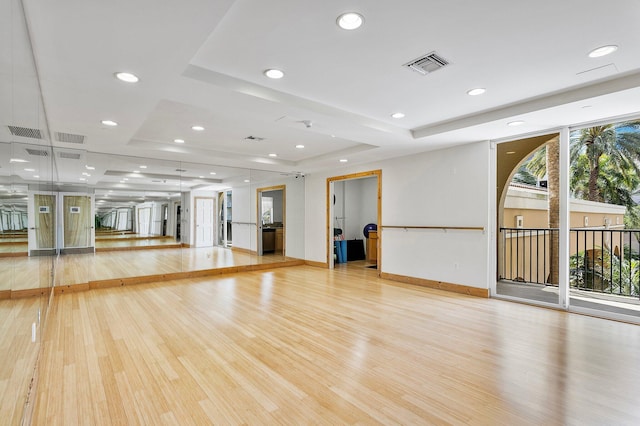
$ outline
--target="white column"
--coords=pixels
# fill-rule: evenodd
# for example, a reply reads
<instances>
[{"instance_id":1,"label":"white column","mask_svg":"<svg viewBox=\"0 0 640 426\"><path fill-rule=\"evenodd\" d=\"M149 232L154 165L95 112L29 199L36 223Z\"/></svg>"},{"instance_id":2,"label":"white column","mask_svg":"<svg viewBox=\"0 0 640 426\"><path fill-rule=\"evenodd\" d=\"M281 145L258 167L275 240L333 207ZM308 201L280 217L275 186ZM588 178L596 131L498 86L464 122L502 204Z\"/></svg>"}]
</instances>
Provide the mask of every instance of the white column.
<instances>
[{"instance_id":1,"label":"white column","mask_svg":"<svg viewBox=\"0 0 640 426\"><path fill-rule=\"evenodd\" d=\"M559 151L559 176L560 180L559 185L559 254L559 305L564 308L569 308L569 272L570 268L569 231L570 227L569 214L570 205L569 192L569 174L570 170L569 155L569 128L564 128L560 130Z\"/></svg>"}]
</instances>

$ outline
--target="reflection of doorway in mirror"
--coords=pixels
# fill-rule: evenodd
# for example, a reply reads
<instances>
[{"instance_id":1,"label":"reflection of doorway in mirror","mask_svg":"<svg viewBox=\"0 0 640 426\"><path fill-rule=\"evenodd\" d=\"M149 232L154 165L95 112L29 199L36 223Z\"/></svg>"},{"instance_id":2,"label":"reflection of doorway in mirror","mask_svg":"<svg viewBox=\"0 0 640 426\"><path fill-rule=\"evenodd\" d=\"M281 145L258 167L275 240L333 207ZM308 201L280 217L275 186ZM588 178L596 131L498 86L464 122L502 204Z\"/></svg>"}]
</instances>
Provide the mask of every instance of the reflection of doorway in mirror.
<instances>
[{"instance_id":1,"label":"reflection of doorway in mirror","mask_svg":"<svg viewBox=\"0 0 640 426\"><path fill-rule=\"evenodd\" d=\"M232 214L231 191L223 191L218 193L218 205L217 244L222 247L230 247L232 244L232 235L231 231L232 227Z\"/></svg>"},{"instance_id":2,"label":"reflection of doorway in mirror","mask_svg":"<svg viewBox=\"0 0 640 426\"><path fill-rule=\"evenodd\" d=\"M29 233L33 232L33 248L29 250L32 254L36 254L31 250L48 250L55 249L56 199L56 195L50 194L40 194L34 193L33 197L35 209L34 210L34 225Z\"/></svg>"},{"instance_id":3,"label":"reflection of doorway in mirror","mask_svg":"<svg viewBox=\"0 0 640 426\"><path fill-rule=\"evenodd\" d=\"M84 195L63 195L63 206L64 248L84 248L92 246L91 241L92 220L91 207L91 197Z\"/></svg>"},{"instance_id":4,"label":"reflection of doorway in mirror","mask_svg":"<svg viewBox=\"0 0 640 426\"><path fill-rule=\"evenodd\" d=\"M146 236L150 234L151 218L151 207L144 207L142 208L138 208L137 213L138 211L138 234L142 236Z\"/></svg>"},{"instance_id":5,"label":"reflection of doorway in mirror","mask_svg":"<svg viewBox=\"0 0 640 426\"><path fill-rule=\"evenodd\" d=\"M195 197L195 247L209 247L213 246L214 222L214 198Z\"/></svg>"}]
</instances>

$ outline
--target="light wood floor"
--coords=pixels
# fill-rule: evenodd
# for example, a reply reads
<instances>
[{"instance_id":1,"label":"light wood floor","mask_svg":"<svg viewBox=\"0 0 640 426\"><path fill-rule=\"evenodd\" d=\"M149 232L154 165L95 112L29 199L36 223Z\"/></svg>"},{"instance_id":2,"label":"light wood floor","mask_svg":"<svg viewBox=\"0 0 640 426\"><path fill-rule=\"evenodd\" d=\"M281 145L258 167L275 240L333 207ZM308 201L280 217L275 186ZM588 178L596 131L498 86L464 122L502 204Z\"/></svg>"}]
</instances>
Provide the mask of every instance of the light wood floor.
<instances>
[{"instance_id":1,"label":"light wood floor","mask_svg":"<svg viewBox=\"0 0 640 426\"><path fill-rule=\"evenodd\" d=\"M207 278L105 289L55 296L45 339L34 425L171 424L179 425L232 424L338 424L609 425L640 425L640 330L637 326L491 299L482 299L381 280L373 269L345 267L332 271L304 266Z\"/></svg>"}]
</instances>

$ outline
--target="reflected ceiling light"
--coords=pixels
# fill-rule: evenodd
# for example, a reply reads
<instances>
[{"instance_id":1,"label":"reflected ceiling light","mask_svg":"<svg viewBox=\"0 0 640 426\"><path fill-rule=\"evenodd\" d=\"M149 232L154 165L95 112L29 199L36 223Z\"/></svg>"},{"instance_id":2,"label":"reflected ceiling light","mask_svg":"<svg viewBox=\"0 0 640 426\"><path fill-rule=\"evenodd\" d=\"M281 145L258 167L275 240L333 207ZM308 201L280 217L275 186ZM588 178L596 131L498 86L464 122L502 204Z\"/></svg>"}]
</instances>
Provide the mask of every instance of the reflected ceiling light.
<instances>
[{"instance_id":1,"label":"reflected ceiling light","mask_svg":"<svg viewBox=\"0 0 640 426\"><path fill-rule=\"evenodd\" d=\"M206 129L202 126L198 125L195 125L191 127L192 130L197 131L203 131Z\"/></svg>"},{"instance_id":2,"label":"reflected ceiling light","mask_svg":"<svg viewBox=\"0 0 640 426\"><path fill-rule=\"evenodd\" d=\"M36 178L40 178L40 176L39 175L35 175L32 177Z\"/></svg>"},{"instance_id":3,"label":"reflected ceiling light","mask_svg":"<svg viewBox=\"0 0 640 426\"><path fill-rule=\"evenodd\" d=\"M211 172L208 174L212 175L216 175L218 173L214 172Z\"/></svg>"},{"instance_id":4,"label":"reflected ceiling light","mask_svg":"<svg viewBox=\"0 0 640 426\"><path fill-rule=\"evenodd\" d=\"M205 177L203 176L199 176L200 179L203 179Z\"/></svg>"},{"instance_id":5,"label":"reflected ceiling light","mask_svg":"<svg viewBox=\"0 0 640 426\"><path fill-rule=\"evenodd\" d=\"M102 124L107 126L114 127L118 125L118 123L112 120L102 120L101 122Z\"/></svg>"},{"instance_id":6,"label":"reflected ceiling light","mask_svg":"<svg viewBox=\"0 0 640 426\"><path fill-rule=\"evenodd\" d=\"M249 179L245 179L244 181L245 183L249 183L251 181Z\"/></svg>"},{"instance_id":7,"label":"reflected ceiling light","mask_svg":"<svg viewBox=\"0 0 640 426\"><path fill-rule=\"evenodd\" d=\"M340 159L339 162L344 163L348 162L348 159Z\"/></svg>"},{"instance_id":8,"label":"reflected ceiling light","mask_svg":"<svg viewBox=\"0 0 640 426\"><path fill-rule=\"evenodd\" d=\"M129 179L127 178L123 178L124 181L127 181Z\"/></svg>"},{"instance_id":9,"label":"reflected ceiling light","mask_svg":"<svg viewBox=\"0 0 640 426\"><path fill-rule=\"evenodd\" d=\"M125 181L123 180L121 180L120 183L125 183Z\"/></svg>"},{"instance_id":10,"label":"reflected ceiling light","mask_svg":"<svg viewBox=\"0 0 640 426\"><path fill-rule=\"evenodd\" d=\"M107 191L110 193L111 193L114 191L112 190Z\"/></svg>"},{"instance_id":11,"label":"reflected ceiling light","mask_svg":"<svg viewBox=\"0 0 640 426\"><path fill-rule=\"evenodd\" d=\"M186 142L182 139L174 139L174 142L177 143L182 144Z\"/></svg>"},{"instance_id":12,"label":"reflected ceiling light","mask_svg":"<svg viewBox=\"0 0 640 426\"><path fill-rule=\"evenodd\" d=\"M25 168L24 171L30 172L34 172L36 170L32 168Z\"/></svg>"},{"instance_id":13,"label":"reflected ceiling light","mask_svg":"<svg viewBox=\"0 0 640 426\"><path fill-rule=\"evenodd\" d=\"M146 165L140 165L139 168L144 169L148 168L147 167Z\"/></svg>"},{"instance_id":14,"label":"reflected ceiling light","mask_svg":"<svg viewBox=\"0 0 640 426\"><path fill-rule=\"evenodd\" d=\"M475 96L483 94L487 91L486 90L485 88L475 88L467 91L467 94L471 96Z\"/></svg>"},{"instance_id":15,"label":"reflected ceiling light","mask_svg":"<svg viewBox=\"0 0 640 426\"><path fill-rule=\"evenodd\" d=\"M298 149L303 149L305 146L301 144L297 145L294 147Z\"/></svg>"},{"instance_id":16,"label":"reflected ceiling light","mask_svg":"<svg viewBox=\"0 0 640 426\"><path fill-rule=\"evenodd\" d=\"M83 172L82 175L88 177L92 176L88 173L84 172Z\"/></svg>"},{"instance_id":17,"label":"reflected ceiling light","mask_svg":"<svg viewBox=\"0 0 640 426\"><path fill-rule=\"evenodd\" d=\"M139 78L134 74L126 72L118 72L114 74L116 78L124 82L131 83L135 83L139 81Z\"/></svg>"},{"instance_id":18,"label":"reflected ceiling light","mask_svg":"<svg viewBox=\"0 0 640 426\"><path fill-rule=\"evenodd\" d=\"M347 30L354 30L358 28L363 24L364 20L363 16L361 14L354 12L346 12L338 16L336 20L337 25L341 28Z\"/></svg>"},{"instance_id":19,"label":"reflected ceiling light","mask_svg":"<svg viewBox=\"0 0 640 426\"><path fill-rule=\"evenodd\" d=\"M82 178L79 178L80 181L86 181L86 178L80 177Z\"/></svg>"},{"instance_id":20,"label":"reflected ceiling light","mask_svg":"<svg viewBox=\"0 0 640 426\"><path fill-rule=\"evenodd\" d=\"M88 170L95 170L95 167L89 165L85 165L85 168Z\"/></svg>"},{"instance_id":21,"label":"reflected ceiling light","mask_svg":"<svg viewBox=\"0 0 640 426\"><path fill-rule=\"evenodd\" d=\"M397 112L392 114L391 113L391 117L395 119L405 118L405 114L401 112Z\"/></svg>"},{"instance_id":22,"label":"reflected ceiling light","mask_svg":"<svg viewBox=\"0 0 640 426\"><path fill-rule=\"evenodd\" d=\"M278 69L268 69L264 71L265 76L272 79L280 79L284 77L284 72Z\"/></svg>"},{"instance_id":23,"label":"reflected ceiling light","mask_svg":"<svg viewBox=\"0 0 640 426\"><path fill-rule=\"evenodd\" d=\"M595 58L604 56L610 54L614 52L618 49L618 45L605 45L607 46L602 46L595 49L590 52L589 52L588 56L591 58Z\"/></svg>"},{"instance_id":24,"label":"reflected ceiling light","mask_svg":"<svg viewBox=\"0 0 640 426\"><path fill-rule=\"evenodd\" d=\"M517 121L508 122L507 125L513 127L519 126L525 123L521 120L515 120Z\"/></svg>"},{"instance_id":25,"label":"reflected ceiling light","mask_svg":"<svg viewBox=\"0 0 640 426\"><path fill-rule=\"evenodd\" d=\"M275 153L271 153L267 155L270 157L277 157L277 154Z\"/></svg>"},{"instance_id":26,"label":"reflected ceiling light","mask_svg":"<svg viewBox=\"0 0 640 426\"><path fill-rule=\"evenodd\" d=\"M134 170L133 173L140 173L140 171L138 170Z\"/></svg>"},{"instance_id":27,"label":"reflected ceiling light","mask_svg":"<svg viewBox=\"0 0 640 426\"><path fill-rule=\"evenodd\" d=\"M29 161L19 158L11 158L10 161L10 163L25 163Z\"/></svg>"}]
</instances>

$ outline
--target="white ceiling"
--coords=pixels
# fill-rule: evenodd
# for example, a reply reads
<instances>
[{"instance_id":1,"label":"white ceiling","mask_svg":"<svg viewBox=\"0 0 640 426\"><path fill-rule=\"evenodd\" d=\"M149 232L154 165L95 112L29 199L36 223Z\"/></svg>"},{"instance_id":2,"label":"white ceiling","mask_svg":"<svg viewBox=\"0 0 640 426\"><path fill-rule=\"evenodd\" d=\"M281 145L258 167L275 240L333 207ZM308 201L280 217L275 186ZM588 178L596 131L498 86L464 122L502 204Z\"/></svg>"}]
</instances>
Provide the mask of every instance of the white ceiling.
<instances>
[{"instance_id":1,"label":"white ceiling","mask_svg":"<svg viewBox=\"0 0 640 426\"><path fill-rule=\"evenodd\" d=\"M7 124L42 129L45 135L63 132L86 136L83 146L53 141L55 147L169 160L287 172L298 171L306 173L342 166L338 159L347 158L350 165L488 139L496 140L640 112L640 3L636 0L540 0L528 3L509 0L462 1L450 0L343 1L333 0L212 0L60 1L22 0L39 78L30 70L29 41L21 27L20 0L6 0L0 11L1 65L0 142L50 143L11 136ZM424 77L402 65L434 50L451 64ZM362 28L345 32L336 25L337 15L348 10L358 11L366 18ZM610 44L620 46L613 55L593 59L586 56L593 48ZM131 71L142 79L135 85L123 83L113 78L116 71ZM283 69L285 78L271 81L262 74L268 68ZM484 95L471 97L465 93L476 86L488 89ZM119 122L114 129L101 124L103 118ZM505 123L518 119L526 123L514 128ZM189 129L195 123L206 127L202 133ZM402 119L390 118L397 110L407 115ZM38 81L45 107L39 104ZM177 137L187 141L180 146L172 141ZM245 140L250 135L264 140ZM100 165L104 172L114 167Z\"/></svg>"}]
</instances>

